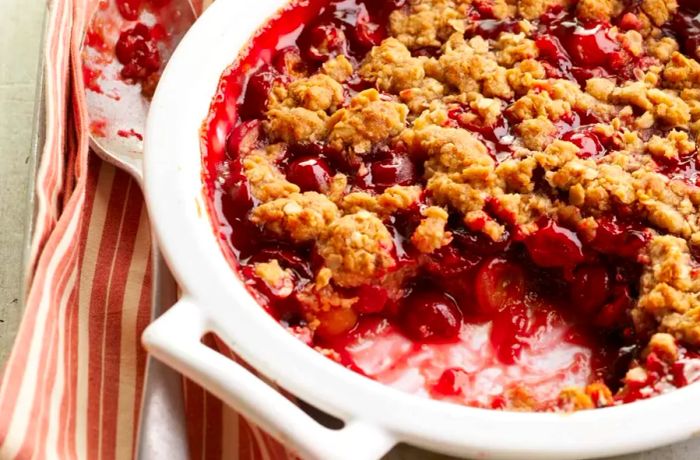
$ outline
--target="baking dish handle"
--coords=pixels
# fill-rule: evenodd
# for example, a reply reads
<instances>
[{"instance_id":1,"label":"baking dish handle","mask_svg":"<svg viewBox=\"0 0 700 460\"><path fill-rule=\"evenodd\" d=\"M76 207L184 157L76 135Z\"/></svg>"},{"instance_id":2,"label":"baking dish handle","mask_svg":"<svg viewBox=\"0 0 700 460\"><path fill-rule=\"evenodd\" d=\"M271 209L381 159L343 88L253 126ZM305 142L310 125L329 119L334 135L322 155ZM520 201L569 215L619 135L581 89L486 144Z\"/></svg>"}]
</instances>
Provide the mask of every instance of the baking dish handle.
<instances>
[{"instance_id":1,"label":"baking dish handle","mask_svg":"<svg viewBox=\"0 0 700 460\"><path fill-rule=\"evenodd\" d=\"M171 366L221 399L246 418L306 459L369 460L379 459L398 442L391 434L366 422L355 420L347 421L343 429L335 430L324 427L293 403L244 367L203 344L201 338L207 331L206 323L199 308L186 296L147 328L142 339L149 352L158 359Z\"/></svg>"}]
</instances>

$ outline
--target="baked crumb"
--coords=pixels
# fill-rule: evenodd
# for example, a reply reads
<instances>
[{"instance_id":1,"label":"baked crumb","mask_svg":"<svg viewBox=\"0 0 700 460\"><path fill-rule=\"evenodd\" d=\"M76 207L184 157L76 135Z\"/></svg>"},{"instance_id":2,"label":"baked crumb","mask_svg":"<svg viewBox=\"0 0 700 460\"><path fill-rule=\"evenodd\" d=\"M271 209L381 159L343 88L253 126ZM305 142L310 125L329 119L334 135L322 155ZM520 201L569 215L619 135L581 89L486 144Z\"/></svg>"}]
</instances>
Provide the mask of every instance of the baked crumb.
<instances>
[{"instance_id":1,"label":"baked crumb","mask_svg":"<svg viewBox=\"0 0 700 460\"><path fill-rule=\"evenodd\" d=\"M360 211L353 214L348 214L331 222L318 242L319 255L324 259L326 265L331 271L334 282L343 287L351 287L366 284L386 274L396 263L392 254L393 246L392 237L382 222L373 214L367 211Z\"/></svg>"},{"instance_id":2,"label":"baked crumb","mask_svg":"<svg viewBox=\"0 0 700 460\"><path fill-rule=\"evenodd\" d=\"M408 109L406 105L391 101L382 100L378 91L370 89L358 94L352 99L348 108L341 109L334 113L330 121L331 128L328 140L331 146L340 149L347 149L354 154L364 154L369 152L372 144L387 140L400 133L405 126Z\"/></svg>"}]
</instances>

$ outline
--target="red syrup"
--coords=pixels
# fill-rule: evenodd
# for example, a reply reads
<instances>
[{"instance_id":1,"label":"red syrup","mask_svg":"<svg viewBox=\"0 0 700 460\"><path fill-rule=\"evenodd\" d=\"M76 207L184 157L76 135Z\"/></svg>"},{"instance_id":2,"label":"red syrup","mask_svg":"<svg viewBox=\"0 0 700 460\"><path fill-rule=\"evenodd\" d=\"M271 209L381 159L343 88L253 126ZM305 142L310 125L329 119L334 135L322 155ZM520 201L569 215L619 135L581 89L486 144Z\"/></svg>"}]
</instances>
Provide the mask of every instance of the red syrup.
<instances>
[{"instance_id":1,"label":"red syrup","mask_svg":"<svg viewBox=\"0 0 700 460\"><path fill-rule=\"evenodd\" d=\"M543 16L538 25L539 34L536 41L541 57L550 65L546 67L549 76L556 78L567 78L577 81L584 86L587 79L594 77L615 76L624 80L635 79L635 69L643 69L652 62L648 58L632 55L611 32L611 25L605 22L581 22L562 9L556 7Z\"/></svg>"},{"instance_id":2,"label":"red syrup","mask_svg":"<svg viewBox=\"0 0 700 460\"><path fill-rule=\"evenodd\" d=\"M388 15L405 1L313 0L291 4L266 23L253 38L247 51L223 74L201 133L205 186L210 198L207 204L225 254L262 307L308 345L329 351L341 365L378 381L415 394L478 407L506 408L510 392L527 389L535 410L552 410L561 388L603 381L614 391L620 388L629 364L640 355L640 346L630 337L631 323L626 313L636 292L640 271L637 256L649 238L649 231L630 217L602 217L596 237L591 242L557 221L544 221L527 237L510 225L499 242L472 232L450 218L453 242L429 255L420 255L409 240L420 219L420 207L391 217L386 223L394 238L396 265L417 273L390 296L383 286L364 285L345 292L360 299L350 313L334 319L312 335L302 319L296 293L312 281L321 264L312 244L290 245L265 233L247 218L256 203L241 167L240 152L269 142L261 128L267 92L273 83L289 79L300 69L314 71L328 58L343 52L355 63L385 36ZM402 144L380 145L357 164L322 144L289 145L279 165L289 180L305 191L326 191L334 172L344 172L356 187L379 192L394 184L407 185L424 182L420 159L409 158ZM575 80L585 73L617 74L616 61L637 65L610 36L608 25L570 25L564 13L554 13L540 21L540 47L554 46L543 54L552 68ZM589 127L598 120L588 114L576 113L558 123L558 136L580 146L580 157L598 159L607 153L607 141ZM469 110L461 108L450 113L451 122L476 134L498 161L510 157L511 122L503 116L492 126L471 125L460 117ZM271 290L254 273L254 264L274 260L293 272L293 293L285 297ZM492 20L486 1L473 7L479 34L516 30L517 24ZM670 370L678 387L696 378L690 370ZM369 85L355 77L344 88L349 95ZM498 203L492 203L486 211L499 214ZM642 397L635 393L624 396L626 402ZM431 55L435 50L427 49L413 53ZM513 215L500 218L514 223ZM587 59L596 66L582 66Z\"/></svg>"}]
</instances>

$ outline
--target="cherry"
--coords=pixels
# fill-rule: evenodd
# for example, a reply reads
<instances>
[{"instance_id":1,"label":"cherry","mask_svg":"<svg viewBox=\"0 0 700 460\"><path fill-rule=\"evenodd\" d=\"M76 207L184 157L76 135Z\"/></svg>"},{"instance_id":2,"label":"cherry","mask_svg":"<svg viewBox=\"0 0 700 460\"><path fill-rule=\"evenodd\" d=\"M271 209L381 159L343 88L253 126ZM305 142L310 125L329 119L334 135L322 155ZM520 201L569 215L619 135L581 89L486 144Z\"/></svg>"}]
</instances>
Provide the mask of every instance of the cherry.
<instances>
[{"instance_id":1,"label":"cherry","mask_svg":"<svg viewBox=\"0 0 700 460\"><path fill-rule=\"evenodd\" d=\"M433 387L434 392L447 396L454 396L462 394L463 388L469 379L469 375L462 368L450 368L443 371L443 372L438 380Z\"/></svg>"},{"instance_id":2,"label":"cherry","mask_svg":"<svg viewBox=\"0 0 700 460\"><path fill-rule=\"evenodd\" d=\"M403 331L412 340L423 342L441 342L454 340L458 337L462 322L462 314L452 299L444 294L432 291L414 291L405 299L403 311L400 318Z\"/></svg>"},{"instance_id":3,"label":"cherry","mask_svg":"<svg viewBox=\"0 0 700 460\"><path fill-rule=\"evenodd\" d=\"M329 19L326 23L322 21L314 25L304 28L297 42L298 43L302 54L306 59L317 62L323 62L334 56L341 54L346 54L347 48L347 39L341 27Z\"/></svg>"},{"instance_id":4,"label":"cherry","mask_svg":"<svg viewBox=\"0 0 700 460\"><path fill-rule=\"evenodd\" d=\"M446 245L434 251L426 262L425 267L427 271L436 276L447 277L451 277L460 276L473 269L480 263L481 257L467 254L452 245Z\"/></svg>"},{"instance_id":5,"label":"cherry","mask_svg":"<svg viewBox=\"0 0 700 460\"><path fill-rule=\"evenodd\" d=\"M639 253L646 245L650 237L649 231L638 225L622 221L613 215L600 218L597 222L596 237L592 240L591 245L595 250L605 254L616 255L625 258L636 259Z\"/></svg>"},{"instance_id":6,"label":"cherry","mask_svg":"<svg viewBox=\"0 0 700 460\"><path fill-rule=\"evenodd\" d=\"M580 150L577 152L577 156L584 159L590 158L595 159L605 156L606 150L597 134L590 128L579 128L579 129L567 132L562 136L562 140L570 142L578 146Z\"/></svg>"},{"instance_id":7,"label":"cherry","mask_svg":"<svg viewBox=\"0 0 700 460\"><path fill-rule=\"evenodd\" d=\"M511 241L509 232L505 231L501 238L497 241L492 240L491 238L480 232L473 232L461 226L452 230L453 238L456 244L468 254L474 254L480 256L488 256L502 253L508 249Z\"/></svg>"},{"instance_id":8,"label":"cherry","mask_svg":"<svg viewBox=\"0 0 700 460\"><path fill-rule=\"evenodd\" d=\"M477 303L481 313L490 314L499 312L516 303L522 302L525 292L525 281L522 269L516 263L497 257L483 263L476 276L475 286Z\"/></svg>"},{"instance_id":9,"label":"cherry","mask_svg":"<svg viewBox=\"0 0 700 460\"><path fill-rule=\"evenodd\" d=\"M573 273L573 279L570 285L570 297L573 304L573 308L584 314L589 315L597 313L609 298L611 290L609 273L603 265L585 265L577 268Z\"/></svg>"},{"instance_id":10,"label":"cherry","mask_svg":"<svg viewBox=\"0 0 700 460\"><path fill-rule=\"evenodd\" d=\"M429 257L425 258L423 267L439 288L461 303L465 301L471 301L474 297L474 269L478 266L481 261L480 257L466 254L462 251L452 245L447 245L433 252Z\"/></svg>"},{"instance_id":11,"label":"cherry","mask_svg":"<svg viewBox=\"0 0 700 460\"><path fill-rule=\"evenodd\" d=\"M687 11L685 8L676 14L672 20L670 32L677 36L683 52L693 58L700 58L700 53L697 52L700 45L700 21L694 8L689 8Z\"/></svg>"},{"instance_id":12,"label":"cherry","mask_svg":"<svg viewBox=\"0 0 700 460\"><path fill-rule=\"evenodd\" d=\"M492 322L492 326L490 336L490 341L496 352L498 359L504 364L514 364L519 357L525 345L527 338L531 335L530 331L531 327L528 309L526 305L522 303L517 303L512 305L495 316Z\"/></svg>"},{"instance_id":13,"label":"cherry","mask_svg":"<svg viewBox=\"0 0 700 460\"><path fill-rule=\"evenodd\" d=\"M388 293L386 289L380 286L372 285L364 285L358 288L357 296L358 298L357 303L353 306L359 313L377 313L382 311L387 303L388 299Z\"/></svg>"},{"instance_id":14,"label":"cherry","mask_svg":"<svg viewBox=\"0 0 700 460\"><path fill-rule=\"evenodd\" d=\"M116 4L119 12L124 19L132 21L137 20L139 15L142 8L143 0L117 0Z\"/></svg>"},{"instance_id":15,"label":"cherry","mask_svg":"<svg viewBox=\"0 0 700 460\"><path fill-rule=\"evenodd\" d=\"M150 29L142 23L138 23L132 28L122 32L116 45L115 52L117 58L123 65L121 72L122 77L126 79L139 80L144 80L161 69L161 59L157 44L152 38L150 34Z\"/></svg>"},{"instance_id":16,"label":"cherry","mask_svg":"<svg viewBox=\"0 0 700 460\"><path fill-rule=\"evenodd\" d=\"M253 208L255 203L247 179L241 178L230 183L227 187L228 194L232 204L235 208L238 215L244 215Z\"/></svg>"},{"instance_id":17,"label":"cherry","mask_svg":"<svg viewBox=\"0 0 700 460\"><path fill-rule=\"evenodd\" d=\"M332 175L329 167L325 160L320 158L308 157L303 157L297 159L290 164L287 169L287 179L299 186L302 191L312 191L324 193L328 191Z\"/></svg>"},{"instance_id":18,"label":"cherry","mask_svg":"<svg viewBox=\"0 0 700 460\"><path fill-rule=\"evenodd\" d=\"M356 17L356 23L353 31L355 40L361 47L368 48L379 45L386 36L386 29L373 20L372 19L364 4L360 4Z\"/></svg>"},{"instance_id":19,"label":"cherry","mask_svg":"<svg viewBox=\"0 0 700 460\"><path fill-rule=\"evenodd\" d=\"M592 27L587 27L580 25L576 26L571 34L567 36L563 43L574 64L581 66L589 67L602 66L610 63L610 59L616 59L616 55L620 50L620 44L609 36L609 26L602 24L597 24Z\"/></svg>"},{"instance_id":20,"label":"cherry","mask_svg":"<svg viewBox=\"0 0 700 460\"><path fill-rule=\"evenodd\" d=\"M230 159L237 158L241 152L246 152L252 149L259 140L261 133L261 124L260 120L249 120L251 121L244 122L235 127L228 136L226 143L226 151Z\"/></svg>"},{"instance_id":21,"label":"cherry","mask_svg":"<svg viewBox=\"0 0 700 460\"><path fill-rule=\"evenodd\" d=\"M535 38L535 43L539 51L540 56L564 71L568 71L571 66L571 61L566 51L558 38L552 35L545 34Z\"/></svg>"},{"instance_id":22,"label":"cherry","mask_svg":"<svg viewBox=\"0 0 700 460\"><path fill-rule=\"evenodd\" d=\"M591 78L606 77L610 76L609 72L602 67L598 66L599 67L571 67L571 73L578 83L583 86L587 80Z\"/></svg>"},{"instance_id":23,"label":"cherry","mask_svg":"<svg viewBox=\"0 0 700 460\"><path fill-rule=\"evenodd\" d=\"M626 286L616 286L613 290L613 300L604 306L595 318L594 323L599 326L610 329L619 328L624 324L627 313L632 304L632 299L630 295L629 290Z\"/></svg>"},{"instance_id":24,"label":"cherry","mask_svg":"<svg viewBox=\"0 0 700 460\"><path fill-rule=\"evenodd\" d=\"M246 120L263 118L267 108L268 95L271 88L280 78L279 74L273 71L268 66L264 66L255 73L249 79L246 86L243 102L240 107L239 112L241 119Z\"/></svg>"},{"instance_id":25,"label":"cherry","mask_svg":"<svg viewBox=\"0 0 700 460\"><path fill-rule=\"evenodd\" d=\"M574 267L584 260L584 256L581 242L575 233L559 225L552 220L548 220L546 224L525 240L525 244L531 258L538 266L550 268L565 267Z\"/></svg>"},{"instance_id":26,"label":"cherry","mask_svg":"<svg viewBox=\"0 0 700 460\"><path fill-rule=\"evenodd\" d=\"M396 154L373 162L369 166L370 172L370 176L364 176L364 180L366 185L379 191L395 185L412 185L418 180L416 167L407 155Z\"/></svg>"}]
</instances>

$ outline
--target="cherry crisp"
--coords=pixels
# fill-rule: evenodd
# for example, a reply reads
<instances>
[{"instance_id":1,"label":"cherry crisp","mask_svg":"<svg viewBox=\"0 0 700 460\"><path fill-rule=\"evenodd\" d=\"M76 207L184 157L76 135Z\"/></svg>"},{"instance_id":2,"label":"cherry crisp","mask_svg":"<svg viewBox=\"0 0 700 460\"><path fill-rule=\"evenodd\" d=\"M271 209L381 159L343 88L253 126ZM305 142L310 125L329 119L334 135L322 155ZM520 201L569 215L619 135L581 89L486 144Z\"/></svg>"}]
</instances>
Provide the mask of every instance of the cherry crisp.
<instances>
[{"instance_id":1,"label":"cherry crisp","mask_svg":"<svg viewBox=\"0 0 700 460\"><path fill-rule=\"evenodd\" d=\"M224 74L202 130L204 182L210 196L209 209L225 253L256 300L291 333L332 360L366 376L405 391L459 404L505 410L568 411L617 405L662 394L700 379L700 186L697 144L700 122L700 4L685 0L309 0L291 3L258 31L243 54ZM144 51L132 60L148 70L153 56ZM148 32L134 29L135 47Z\"/></svg>"}]
</instances>

